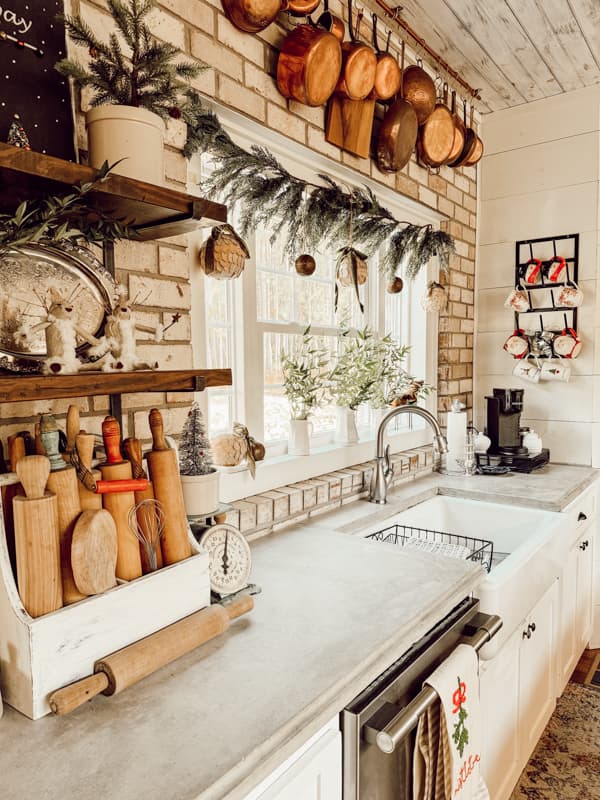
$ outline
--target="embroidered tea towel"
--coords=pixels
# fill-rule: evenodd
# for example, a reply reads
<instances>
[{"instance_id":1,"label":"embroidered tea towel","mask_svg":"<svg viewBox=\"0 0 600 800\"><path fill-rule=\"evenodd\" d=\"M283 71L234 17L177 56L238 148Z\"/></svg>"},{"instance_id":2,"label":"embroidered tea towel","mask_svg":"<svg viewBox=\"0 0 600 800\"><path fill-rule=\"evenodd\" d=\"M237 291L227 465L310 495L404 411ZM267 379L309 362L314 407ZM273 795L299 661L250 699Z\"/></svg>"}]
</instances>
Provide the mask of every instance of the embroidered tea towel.
<instances>
[{"instance_id":1,"label":"embroidered tea towel","mask_svg":"<svg viewBox=\"0 0 600 800\"><path fill-rule=\"evenodd\" d=\"M478 660L476 652L471 646L462 644L438 667L426 681L438 694L441 703L434 703L420 719L414 755L414 779L413 792L414 800L489 800L489 795L480 775L481 729L479 694Z\"/></svg>"}]
</instances>

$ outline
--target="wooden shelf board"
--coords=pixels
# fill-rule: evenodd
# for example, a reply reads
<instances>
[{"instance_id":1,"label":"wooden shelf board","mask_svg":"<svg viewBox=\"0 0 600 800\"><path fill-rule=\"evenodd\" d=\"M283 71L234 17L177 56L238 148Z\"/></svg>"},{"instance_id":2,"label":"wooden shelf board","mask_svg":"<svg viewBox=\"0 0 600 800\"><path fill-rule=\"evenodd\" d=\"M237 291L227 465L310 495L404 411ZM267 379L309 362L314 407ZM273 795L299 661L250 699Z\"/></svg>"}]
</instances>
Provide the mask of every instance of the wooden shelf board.
<instances>
[{"instance_id":1,"label":"wooden shelf board","mask_svg":"<svg viewBox=\"0 0 600 800\"><path fill-rule=\"evenodd\" d=\"M161 238L188 232L204 224L222 223L227 221L227 210L224 205L162 186L158 186L117 175L109 175L90 196L98 209L107 212L139 229L139 237L143 239ZM39 198L51 194L65 191L69 186L94 179L97 171L90 167L0 143L0 210L9 213L14 211L18 202Z\"/></svg>"},{"instance_id":2,"label":"wooden shelf board","mask_svg":"<svg viewBox=\"0 0 600 800\"><path fill-rule=\"evenodd\" d=\"M231 369L216 369L215 370L141 371L119 373L87 372L75 375L53 376L32 375L12 376L0 376L0 403L89 396L120 394L136 392L196 391L202 388L231 385L232 381Z\"/></svg>"}]
</instances>

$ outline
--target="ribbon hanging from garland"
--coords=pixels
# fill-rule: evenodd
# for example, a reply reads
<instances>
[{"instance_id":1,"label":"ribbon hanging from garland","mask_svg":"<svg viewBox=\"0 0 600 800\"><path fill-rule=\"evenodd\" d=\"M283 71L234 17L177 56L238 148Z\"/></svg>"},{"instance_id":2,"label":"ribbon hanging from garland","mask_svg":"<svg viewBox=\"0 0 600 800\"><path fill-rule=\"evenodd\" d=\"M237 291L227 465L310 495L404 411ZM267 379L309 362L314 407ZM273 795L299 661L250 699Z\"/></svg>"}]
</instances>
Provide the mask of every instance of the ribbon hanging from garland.
<instances>
[{"instance_id":1,"label":"ribbon hanging from garland","mask_svg":"<svg viewBox=\"0 0 600 800\"><path fill-rule=\"evenodd\" d=\"M434 229L431 225L419 226L396 218L380 204L373 192L366 186L345 190L327 175L318 174L321 184L313 184L293 176L265 147L253 146L247 150L236 144L222 126L217 115L198 104L187 109L184 118L188 126L188 136L184 152L188 158L198 152L209 154L216 161L216 168L203 184L203 194L217 194L226 205L240 208L240 225L242 237L256 228L268 226L273 230L271 241L283 236L286 254L293 257L308 247L316 251L327 246L338 246L346 240L351 215L354 239L370 252L384 247L379 269L391 279L403 269L406 276L413 279L434 255L439 257L441 269L447 273L449 258L455 251L453 238L446 232Z\"/></svg>"}]
</instances>

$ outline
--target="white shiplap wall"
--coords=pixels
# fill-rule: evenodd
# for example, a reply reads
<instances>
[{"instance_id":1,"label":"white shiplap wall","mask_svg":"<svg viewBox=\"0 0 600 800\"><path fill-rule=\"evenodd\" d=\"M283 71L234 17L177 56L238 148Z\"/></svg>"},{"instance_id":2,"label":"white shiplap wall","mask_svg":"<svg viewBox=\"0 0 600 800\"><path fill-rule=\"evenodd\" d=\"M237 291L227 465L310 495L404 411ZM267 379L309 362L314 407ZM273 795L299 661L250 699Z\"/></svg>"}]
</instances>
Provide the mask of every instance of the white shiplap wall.
<instances>
[{"instance_id":1,"label":"white shiplap wall","mask_svg":"<svg viewBox=\"0 0 600 800\"><path fill-rule=\"evenodd\" d=\"M485 396L495 386L525 388L524 424L531 425L542 436L545 446L550 447L553 461L600 466L600 294L597 290L600 273L599 251L600 123L600 87L592 87L484 116L482 136L486 145L486 153L481 163L481 186L476 280L475 421L483 426L485 411ZM502 306L512 286L514 271L514 245L516 240L576 232L580 234L580 284L585 293L584 306L580 309L578 328L584 342L582 353L572 364L572 376L569 383L546 382L533 385L511 375L515 361L502 350L502 344L513 328L513 314Z\"/></svg>"}]
</instances>

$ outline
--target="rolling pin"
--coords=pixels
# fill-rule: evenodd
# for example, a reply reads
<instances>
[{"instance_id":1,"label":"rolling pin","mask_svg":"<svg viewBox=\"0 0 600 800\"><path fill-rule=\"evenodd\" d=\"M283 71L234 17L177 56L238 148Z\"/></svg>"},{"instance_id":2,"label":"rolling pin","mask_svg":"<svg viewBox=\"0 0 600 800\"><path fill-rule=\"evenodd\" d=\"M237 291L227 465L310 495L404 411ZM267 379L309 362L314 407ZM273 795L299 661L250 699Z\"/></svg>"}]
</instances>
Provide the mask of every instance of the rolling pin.
<instances>
[{"instance_id":1,"label":"rolling pin","mask_svg":"<svg viewBox=\"0 0 600 800\"><path fill-rule=\"evenodd\" d=\"M63 468L50 472L47 485L49 491L55 493L57 500L63 596L63 601L65 605L80 601L87 597L78 590L73 575L71 563L71 546L74 527L81 512L78 487L78 480L74 467L68 466L61 459Z\"/></svg>"},{"instance_id":2,"label":"rolling pin","mask_svg":"<svg viewBox=\"0 0 600 800\"><path fill-rule=\"evenodd\" d=\"M163 566L163 561L160 540L158 536L158 521L155 516L145 513L139 509L136 515L142 533L148 542L156 542L155 550L156 552L157 570ZM146 478L142 462L142 451L140 439L130 437L123 440L123 449L132 466L132 471L135 478ZM153 486L150 481L147 489L135 492L135 499L136 505L147 499L155 499ZM153 571L147 557L144 547L140 547L143 574Z\"/></svg>"},{"instance_id":3,"label":"rolling pin","mask_svg":"<svg viewBox=\"0 0 600 800\"><path fill-rule=\"evenodd\" d=\"M70 404L68 408L66 422L66 445L65 450L62 455L63 459L68 463L70 463L70 455L74 448L76 441L76 437L80 430L80 417L79 408L75 405Z\"/></svg>"},{"instance_id":4,"label":"rolling pin","mask_svg":"<svg viewBox=\"0 0 600 800\"><path fill-rule=\"evenodd\" d=\"M112 515L116 525L118 546L116 573L117 577L123 580L129 581L142 576L142 566L138 540L129 528L128 516L131 509L135 504L135 496L133 491L103 494L103 505ZM124 480L132 478L132 468L130 462L122 459L120 448L120 439L121 433L118 421L113 416L107 416L102 423L102 432L106 456L106 463L99 465L103 480Z\"/></svg>"},{"instance_id":5,"label":"rolling pin","mask_svg":"<svg viewBox=\"0 0 600 800\"><path fill-rule=\"evenodd\" d=\"M33 455L20 459L16 466L17 474L27 496L17 496L13 497L18 591L25 608L32 617L37 617L62 607L63 603L57 499L54 494L44 493L50 470L49 460L44 456Z\"/></svg>"},{"instance_id":6,"label":"rolling pin","mask_svg":"<svg viewBox=\"0 0 600 800\"><path fill-rule=\"evenodd\" d=\"M153 484L155 497L163 506L165 513L165 520L163 534L161 538L161 545L164 564L169 565L187 558L191 555L191 546L188 537L188 525L180 479L176 452L165 443L162 417L158 409L151 409L149 416L149 421L153 442L153 448L146 456L151 480Z\"/></svg>"},{"instance_id":7,"label":"rolling pin","mask_svg":"<svg viewBox=\"0 0 600 800\"><path fill-rule=\"evenodd\" d=\"M26 450L25 441L20 432L15 434L11 435L7 439L10 468L10 472L16 472L16 463L26 455Z\"/></svg>"},{"instance_id":8,"label":"rolling pin","mask_svg":"<svg viewBox=\"0 0 600 800\"><path fill-rule=\"evenodd\" d=\"M49 696L49 703L54 714L65 715L101 693L109 696L117 694L161 668L227 630L231 620L241 616L254 607L253 597L244 594L224 606L216 604L203 609L148 636L94 663L94 674L54 692Z\"/></svg>"}]
</instances>

